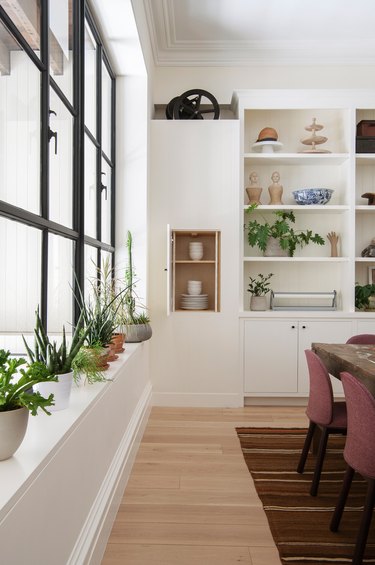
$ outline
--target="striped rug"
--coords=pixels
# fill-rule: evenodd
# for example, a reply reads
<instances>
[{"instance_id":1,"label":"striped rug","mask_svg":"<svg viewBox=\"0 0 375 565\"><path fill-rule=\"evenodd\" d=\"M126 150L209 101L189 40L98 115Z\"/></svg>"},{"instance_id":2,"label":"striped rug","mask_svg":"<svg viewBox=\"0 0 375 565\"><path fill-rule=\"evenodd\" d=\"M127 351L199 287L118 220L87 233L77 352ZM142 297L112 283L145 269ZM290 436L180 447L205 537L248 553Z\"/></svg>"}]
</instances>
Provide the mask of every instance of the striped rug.
<instances>
[{"instance_id":1,"label":"striped rug","mask_svg":"<svg viewBox=\"0 0 375 565\"><path fill-rule=\"evenodd\" d=\"M345 439L340 436L330 436L318 496L310 497L309 492L315 457L309 455L303 476L297 473L296 468L306 433L305 429L236 428L245 460L251 474L268 519L271 531L276 544L283 564L302 565L320 565L329 564L342 565L350 563L362 510L366 485L360 476L355 476L351 491L338 533L334 533L329 530L329 525L343 477L345 466L342 454ZM363 563L375 563L375 519L374 517Z\"/></svg>"}]
</instances>

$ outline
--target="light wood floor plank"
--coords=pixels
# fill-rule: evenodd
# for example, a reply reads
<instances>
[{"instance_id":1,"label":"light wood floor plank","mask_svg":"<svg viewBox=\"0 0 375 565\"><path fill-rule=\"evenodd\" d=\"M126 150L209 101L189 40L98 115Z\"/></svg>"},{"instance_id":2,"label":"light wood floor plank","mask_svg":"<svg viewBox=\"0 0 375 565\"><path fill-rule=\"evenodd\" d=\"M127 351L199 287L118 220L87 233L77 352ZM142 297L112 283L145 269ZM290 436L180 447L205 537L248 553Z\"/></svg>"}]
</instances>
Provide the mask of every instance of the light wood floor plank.
<instances>
[{"instance_id":1,"label":"light wood floor plank","mask_svg":"<svg viewBox=\"0 0 375 565\"><path fill-rule=\"evenodd\" d=\"M277 549L274 544L262 506L242 456L235 428L244 426L287 427L293 426L300 427L306 426L305 407L273 407L252 406L236 409L206 408L208 409L153 407L141 445L110 536L102 565L235 565L280 565Z\"/></svg>"}]
</instances>

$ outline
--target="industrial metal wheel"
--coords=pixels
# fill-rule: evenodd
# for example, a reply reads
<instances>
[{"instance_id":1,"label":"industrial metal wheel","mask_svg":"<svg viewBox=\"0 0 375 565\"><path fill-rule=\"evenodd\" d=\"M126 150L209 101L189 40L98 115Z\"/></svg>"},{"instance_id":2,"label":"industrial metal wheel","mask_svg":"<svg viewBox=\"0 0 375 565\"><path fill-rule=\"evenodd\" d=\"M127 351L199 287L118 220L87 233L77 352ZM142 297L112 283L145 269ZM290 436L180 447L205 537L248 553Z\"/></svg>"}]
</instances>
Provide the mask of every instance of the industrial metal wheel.
<instances>
[{"instance_id":1,"label":"industrial metal wheel","mask_svg":"<svg viewBox=\"0 0 375 565\"><path fill-rule=\"evenodd\" d=\"M188 120L205 119L218 119L220 114L220 107L215 97L210 93L204 90L198 89L193 89L183 93L182 95L174 98L170 101L166 108L166 117L169 119Z\"/></svg>"}]
</instances>

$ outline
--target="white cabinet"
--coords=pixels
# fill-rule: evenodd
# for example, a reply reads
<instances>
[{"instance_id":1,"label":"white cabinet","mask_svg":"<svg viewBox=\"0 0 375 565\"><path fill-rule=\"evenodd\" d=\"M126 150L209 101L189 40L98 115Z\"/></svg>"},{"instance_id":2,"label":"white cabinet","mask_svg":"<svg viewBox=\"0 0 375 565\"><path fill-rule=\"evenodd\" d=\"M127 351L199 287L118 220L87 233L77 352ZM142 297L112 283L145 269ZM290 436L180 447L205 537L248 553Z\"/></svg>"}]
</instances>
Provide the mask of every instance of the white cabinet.
<instances>
[{"instance_id":1,"label":"white cabinet","mask_svg":"<svg viewBox=\"0 0 375 565\"><path fill-rule=\"evenodd\" d=\"M353 320L309 319L254 319L244 319L243 343L244 361L244 386L245 396L279 396L283 397L308 396L309 386L308 374L304 351L311 348L311 342L344 343L354 332ZM334 390L341 392L341 382L333 380Z\"/></svg>"}]
</instances>

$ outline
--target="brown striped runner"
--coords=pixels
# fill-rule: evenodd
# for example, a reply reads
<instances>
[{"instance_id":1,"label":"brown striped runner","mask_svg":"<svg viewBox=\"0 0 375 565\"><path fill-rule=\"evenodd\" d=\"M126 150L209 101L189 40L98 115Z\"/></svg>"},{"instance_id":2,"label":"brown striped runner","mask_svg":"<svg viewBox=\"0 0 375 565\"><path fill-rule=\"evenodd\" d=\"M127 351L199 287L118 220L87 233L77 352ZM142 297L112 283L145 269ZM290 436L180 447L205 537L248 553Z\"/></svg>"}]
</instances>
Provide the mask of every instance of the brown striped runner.
<instances>
[{"instance_id":1,"label":"brown striped runner","mask_svg":"<svg viewBox=\"0 0 375 565\"><path fill-rule=\"evenodd\" d=\"M318 496L310 497L309 492L314 464L314 457L309 455L303 476L297 473L296 469L306 433L306 429L236 428L245 460L251 474L268 519L269 525L283 564L301 565L350 564L363 505L366 483L356 474L338 533L334 533L329 530L329 525L341 485L345 466L342 454L345 440L343 436L330 436ZM375 517L370 530L364 563L375 563Z\"/></svg>"}]
</instances>

